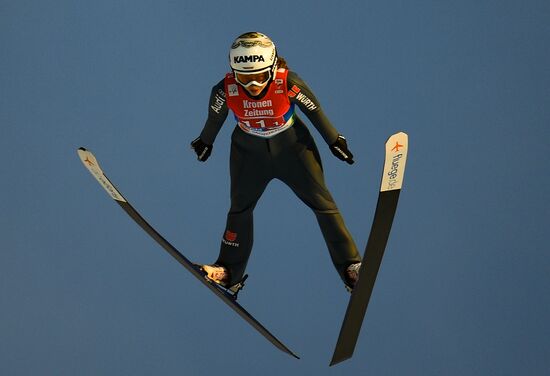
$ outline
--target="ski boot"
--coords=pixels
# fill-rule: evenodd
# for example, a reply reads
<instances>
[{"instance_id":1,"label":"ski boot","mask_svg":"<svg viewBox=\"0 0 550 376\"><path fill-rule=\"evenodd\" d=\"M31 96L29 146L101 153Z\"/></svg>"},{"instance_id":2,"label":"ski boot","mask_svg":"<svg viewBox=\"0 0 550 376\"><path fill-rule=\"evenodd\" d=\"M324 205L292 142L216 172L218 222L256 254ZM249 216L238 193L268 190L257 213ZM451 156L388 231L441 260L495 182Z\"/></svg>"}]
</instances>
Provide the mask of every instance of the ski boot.
<instances>
[{"instance_id":1,"label":"ski boot","mask_svg":"<svg viewBox=\"0 0 550 376\"><path fill-rule=\"evenodd\" d=\"M347 290L351 293L357 282L359 277L359 272L361 265L361 263L355 263L350 265L349 265L347 269L346 270L346 282L345 286Z\"/></svg>"}]
</instances>

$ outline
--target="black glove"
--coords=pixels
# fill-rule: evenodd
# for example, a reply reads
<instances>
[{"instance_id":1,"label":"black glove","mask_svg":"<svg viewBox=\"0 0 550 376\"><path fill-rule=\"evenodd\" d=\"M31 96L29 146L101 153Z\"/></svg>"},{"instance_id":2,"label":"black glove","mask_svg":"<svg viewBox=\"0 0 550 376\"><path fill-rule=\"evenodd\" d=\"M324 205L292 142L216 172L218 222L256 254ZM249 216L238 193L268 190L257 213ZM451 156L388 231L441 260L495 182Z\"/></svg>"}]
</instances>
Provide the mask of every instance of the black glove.
<instances>
[{"instance_id":1,"label":"black glove","mask_svg":"<svg viewBox=\"0 0 550 376\"><path fill-rule=\"evenodd\" d=\"M205 144L199 137L197 138L191 142L191 147L195 152L197 155L199 161L203 162L207 160L211 154L211 152L213 147L214 146Z\"/></svg>"},{"instance_id":2,"label":"black glove","mask_svg":"<svg viewBox=\"0 0 550 376\"><path fill-rule=\"evenodd\" d=\"M346 162L350 165L354 163L353 155L348 148L346 140L342 135L339 135L337 139L330 147L331 152L339 159Z\"/></svg>"}]
</instances>

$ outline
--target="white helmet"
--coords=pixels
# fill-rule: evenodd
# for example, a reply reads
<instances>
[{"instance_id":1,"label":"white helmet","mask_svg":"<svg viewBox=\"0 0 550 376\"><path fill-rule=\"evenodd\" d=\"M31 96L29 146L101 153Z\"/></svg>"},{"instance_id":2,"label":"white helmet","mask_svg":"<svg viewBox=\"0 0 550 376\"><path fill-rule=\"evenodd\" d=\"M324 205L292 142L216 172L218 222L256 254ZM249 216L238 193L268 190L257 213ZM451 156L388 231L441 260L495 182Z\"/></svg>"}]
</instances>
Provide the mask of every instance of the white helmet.
<instances>
[{"instance_id":1,"label":"white helmet","mask_svg":"<svg viewBox=\"0 0 550 376\"><path fill-rule=\"evenodd\" d=\"M229 61L232 69L238 82L245 87L254 83L259 84L263 83L256 80L250 81L246 79L246 75L253 75L258 77L258 75L268 77L264 83L274 77L277 64L277 53L275 45L270 38L263 34L258 32L248 32L236 38L231 47L229 54Z\"/></svg>"}]
</instances>

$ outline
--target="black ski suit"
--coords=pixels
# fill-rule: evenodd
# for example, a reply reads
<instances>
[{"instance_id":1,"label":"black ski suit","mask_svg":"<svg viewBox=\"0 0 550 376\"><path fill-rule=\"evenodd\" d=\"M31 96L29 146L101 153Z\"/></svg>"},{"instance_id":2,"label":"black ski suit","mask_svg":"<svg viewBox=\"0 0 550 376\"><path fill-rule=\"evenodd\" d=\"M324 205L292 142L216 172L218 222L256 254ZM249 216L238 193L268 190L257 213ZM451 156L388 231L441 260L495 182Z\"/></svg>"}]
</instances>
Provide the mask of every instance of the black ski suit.
<instances>
[{"instance_id":1,"label":"black ski suit","mask_svg":"<svg viewBox=\"0 0 550 376\"><path fill-rule=\"evenodd\" d=\"M253 246L253 211L265 188L272 179L278 179L290 187L294 192L315 214L335 267L343 281L346 282L345 271L350 264L362 261L357 248L325 183L320 155L311 135L303 122L295 115L295 121L291 127L270 138L260 137L246 133L237 126L232 133L230 164L231 188L231 205L227 218L226 228L222 240L220 253L216 263L226 267L230 274L230 286L242 279ZM291 102L298 106L319 132L327 144L331 145L338 137L338 133L327 118L309 87L293 72L289 70L287 80L287 90L298 89L301 95L290 98ZM224 79L212 88L207 121L200 135L200 139L207 144L212 145L229 112L224 89ZM250 101L262 99L249 97Z\"/></svg>"}]
</instances>

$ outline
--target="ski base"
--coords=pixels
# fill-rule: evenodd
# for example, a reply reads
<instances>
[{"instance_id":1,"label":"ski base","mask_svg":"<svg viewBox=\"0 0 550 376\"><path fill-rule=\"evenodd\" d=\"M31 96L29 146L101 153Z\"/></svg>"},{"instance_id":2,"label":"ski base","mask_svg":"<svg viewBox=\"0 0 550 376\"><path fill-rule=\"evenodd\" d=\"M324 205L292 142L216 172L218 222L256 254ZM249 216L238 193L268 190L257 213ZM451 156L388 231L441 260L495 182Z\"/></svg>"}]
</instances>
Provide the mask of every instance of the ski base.
<instances>
[{"instance_id":1,"label":"ski base","mask_svg":"<svg viewBox=\"0 0 550 376\"><path fill-rule=\"evenodd\" d=\"M173 257L188 271L248 323L259 333L276 347L282 351L297 359L301 359L270 332L258 321L239 304L236 300L238 292L242 289L242 285L237 287L234 291L225 289L206 277L204 272L195 264L188 259L155 230L137 211L124 197L102 171L94 155L83 147L78 150L79 157L84 165L106 191L137 224L148 234L166 251Z\"/></svg>"}]
</instances>

